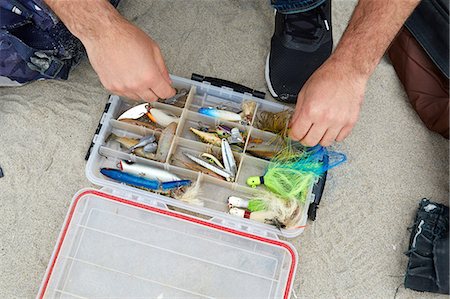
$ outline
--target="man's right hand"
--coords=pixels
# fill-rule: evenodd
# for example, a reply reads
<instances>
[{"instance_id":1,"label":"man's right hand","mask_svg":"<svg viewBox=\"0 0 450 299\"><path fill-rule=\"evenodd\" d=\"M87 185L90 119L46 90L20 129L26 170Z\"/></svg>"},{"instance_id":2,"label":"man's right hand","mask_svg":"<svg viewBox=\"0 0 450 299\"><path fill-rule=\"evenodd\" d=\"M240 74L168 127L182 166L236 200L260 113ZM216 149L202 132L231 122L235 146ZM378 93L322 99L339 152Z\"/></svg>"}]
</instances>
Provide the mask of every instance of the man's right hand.
<instances>
[{"instance_id":1,"label":"man's right hand","mask_svg":"<svg viewBox=\"0 0 450 299\"><path fill-rule=\"evenodd\" d=\"M122 18L115 26L102 31L102 35L97 35L98 38L86 38L82 39L92 66L97 73L104 87L114 93L134 100L155 101L159 98L168 98L175 95L175 90L171 86L171 81L159 47L147 34L127 21Z\"/></svg>"},{"instance_id":2,"label":"man's right hand","mask_svg":"<svg viewBox=\"0 0 450 299\"><path fill-rule=\"evenodd\" d=\"M44 1L54 10L71 32L81 40L85 47L90 61L105 88L116 94L137 100L155 101L159 98L168 98L176 94L175 89L171 87L171 81L160 50L157 44L144 32L124 19L107 0L84 0L70 1L46 0Z\"/></svg>"}]
</instances>

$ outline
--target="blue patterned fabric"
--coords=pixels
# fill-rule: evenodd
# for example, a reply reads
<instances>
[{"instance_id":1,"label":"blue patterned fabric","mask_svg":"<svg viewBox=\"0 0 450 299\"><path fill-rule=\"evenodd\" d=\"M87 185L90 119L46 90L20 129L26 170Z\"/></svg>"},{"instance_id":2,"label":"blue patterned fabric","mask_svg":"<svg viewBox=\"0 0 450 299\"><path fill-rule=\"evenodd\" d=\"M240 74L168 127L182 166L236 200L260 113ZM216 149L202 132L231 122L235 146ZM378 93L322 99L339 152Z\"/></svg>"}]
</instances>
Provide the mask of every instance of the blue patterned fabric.
<instances>
[{"instance_id":1,"label":"blue patterned fabric","mask_svg":"<svg viewBox=\"0 0 450 299\"><path fill-rule=\"evenodd\" d=\"M67 79L70 69L78 63L85 53L82 43L72 35L62 22L56 16L41 0L0 0L0 84L7 85L21 84L40 79ZM120 0L111 0L112 4L116 6Z\"/></svg>"}]
</instances>

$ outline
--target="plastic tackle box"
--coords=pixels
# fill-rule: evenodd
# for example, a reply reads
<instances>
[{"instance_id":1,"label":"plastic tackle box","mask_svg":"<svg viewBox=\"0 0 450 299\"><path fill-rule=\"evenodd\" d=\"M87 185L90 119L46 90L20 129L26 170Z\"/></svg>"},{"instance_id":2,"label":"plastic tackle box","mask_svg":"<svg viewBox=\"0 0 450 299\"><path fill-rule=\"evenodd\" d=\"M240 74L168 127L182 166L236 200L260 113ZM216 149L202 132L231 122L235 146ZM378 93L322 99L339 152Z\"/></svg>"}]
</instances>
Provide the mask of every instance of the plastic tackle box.
<instances>
[{"instance_id":1,"label":"plastic tackle box","mask_svg":"<svg viewBox=\"0 0 450 299\"><path fill-rule=\"evenodd\" d=\"M198 113L200 107L221 105L225 103L239 107L244 100L257 101L257 109L252 121L249 125L228 124L247 132L247 138L253 136L264 140L273 138L274 134L258 129L254 120L261 111L279 112L291 108L261 99L261 93L239 86L239 92L225 86L215 86L206 80L202 82L171 76L175 88L189 90L185 104L182 108L158 102L152 103L153 107L164 109L180 117L174 140L170 146L168 157L164 163L142 158L121 149L118 144L106 139L112 133L125 137L142 137L154 132L149 129L116 120L119 115L137 103L129 103L117 96L110 96L89 151L86 172L89 181L103 188L82 190L74 197L37 298L141 297L152 298L289 298L297 265L297 252L288 242L278 240L278 236L292 238L301 234L307 221L309 204L322 195L323 184L317 182L311 186L310 193L302 212L301 220L295 228L285 229L228 214L227 197L232 196L250 197L255 190L244 184L248 176L262 175L269 162L247 154L248 139L242 152L233 152L239 168L234 182L223 181L208 175L185 168L180 161L185 158L182 152L198 154L207 150L209 146L199 141L189 128L201 122L208 125L227 123ZM205 206L191 205L170 197L118 183L103 176L99 170L104 167L115 167L120 160L127 160L167 170L185 179L189 179L200 184L200 194ZM224 80L217 85L229 85Z\"/></svg>"}]
</instances>

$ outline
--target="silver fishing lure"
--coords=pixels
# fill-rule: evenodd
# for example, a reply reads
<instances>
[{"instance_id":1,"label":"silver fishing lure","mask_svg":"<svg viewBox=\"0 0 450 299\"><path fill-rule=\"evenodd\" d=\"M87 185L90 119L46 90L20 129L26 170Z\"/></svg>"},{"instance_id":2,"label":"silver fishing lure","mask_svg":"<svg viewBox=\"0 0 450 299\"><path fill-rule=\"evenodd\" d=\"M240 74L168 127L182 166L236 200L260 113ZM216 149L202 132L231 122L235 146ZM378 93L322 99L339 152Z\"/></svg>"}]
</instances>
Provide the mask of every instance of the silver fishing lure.
<instances>
[{"instance_id":1,"label":"silver fishing lure","mask_svg":"<svg viewBox=\"0 0 450 299\"><path fill-rule=\"evenodd\" d=\"M236 162L233 155L232 151L228 142L226 139L222 139L222 143L221 147L222 151L222 157L224 166L226 170L230 173L231 173L232 177L236 177L237 169Z\"/></svg>"},{"instance_id":2,"label":"silver fishing lure","mask_svg":"<svg viewBox=\"0 0 450 299\"><path fill-rule=\"evenodd\" d=\"M148 135L150 136L146 136L140 139L139 143L135 145L129 149L130 153L137 149L137 148L144 147L149 144L154 143L156 139L154 135Z\"/></svg>"},{"instance_id":3,"label":"silver fishing lure","mask_svg":"<svg viewBox=\"0 0 450 299\"><path fill-rule=\"evenodd\" d=\"M150 143L144 146L143 150L145 151L143 152L150 153L155 153L157 151L158 145L156 142L151 142L153 143Z\"/></svg>"},{"instance_id":4,"label":"silver fishing lure","mask_svg":"<svg viewBox=\"0 0 450 299\"><path fill-rule=\"evenodd\" d=\"M166 104L170 104L171 105L177 102L178 99L188 94L188 90L184 89L181 89L176 95L170 98L164 100L165 105Z\"/></svg>"},{"instance_id":5,"label":"silver fishing lure","mask_svg":"<svg viewBox=\"0 0 450 299\"><path fill-rule=\"evenodd\" d=\"M238 128L232 128L231 131L231 136L227 138L229 143L232 144L242 143L244 142L243 137L240 132Z\"/></svg>"},{"instance_id":6,"label":"silver fishing lure","mask_svg":"<svg viewBox=\"0 0 450 299\"><path fill-rule=\"evenodd\" d=\"M223 177L228 181L234 181L235 175L232 175L231 173L224 169L222 169L216 166L211 164L204 160L194 156L194 155L184 152L184 156L185 155L194 162L205 168L210 170L219 175Z\"/></svg>"}]
</instances>

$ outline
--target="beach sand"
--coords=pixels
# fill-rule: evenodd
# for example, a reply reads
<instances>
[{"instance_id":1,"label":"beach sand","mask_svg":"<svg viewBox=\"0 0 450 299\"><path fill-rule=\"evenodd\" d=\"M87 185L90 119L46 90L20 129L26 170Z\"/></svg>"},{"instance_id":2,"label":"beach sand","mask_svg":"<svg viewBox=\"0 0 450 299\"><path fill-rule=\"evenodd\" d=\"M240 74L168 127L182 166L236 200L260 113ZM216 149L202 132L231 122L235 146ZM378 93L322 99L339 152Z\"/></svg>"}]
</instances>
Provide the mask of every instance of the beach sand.
<instances>
[{"instance_id":1,"label":"beach sand","mask_svg":"<svg viewBox=\"0 0 450 299\"><path fill-rule=\"evenodd\" d=\"M295 283L295 292L301 298L393 298L398 287L397 298L432 298L438 295L420 293L404 289L402 283L408 258L403 254L407 250L409 235L407 227L411 225L420 199L424 196L441 203L448 201L448 141L438 135L427 130L411 107L391 65L384 57L369 82L361 117L351 136L336 147L348 154L348 163L330 172L330 178L315 222L310 222L304 234L291 241L299 252L299 263ZM18 88L0 88L0 163L5 175L0 181L0 298L25 297L30 298L36 295L73 195L80 189L91 186L85 175L85 155L109 93L104 90L89 63L85 60L71 73L70 80L38 82ZM123 0L119 7L124 16L139 26L159 42L171 74L189 78L192 72L228 79L261 90L267 90L264 78L264 65L273 28L273 13L266 0L188 1L140 1ZM333 1L334 38L336 44L344 30L356 1Z\"/></svg>"}]
</instances>

